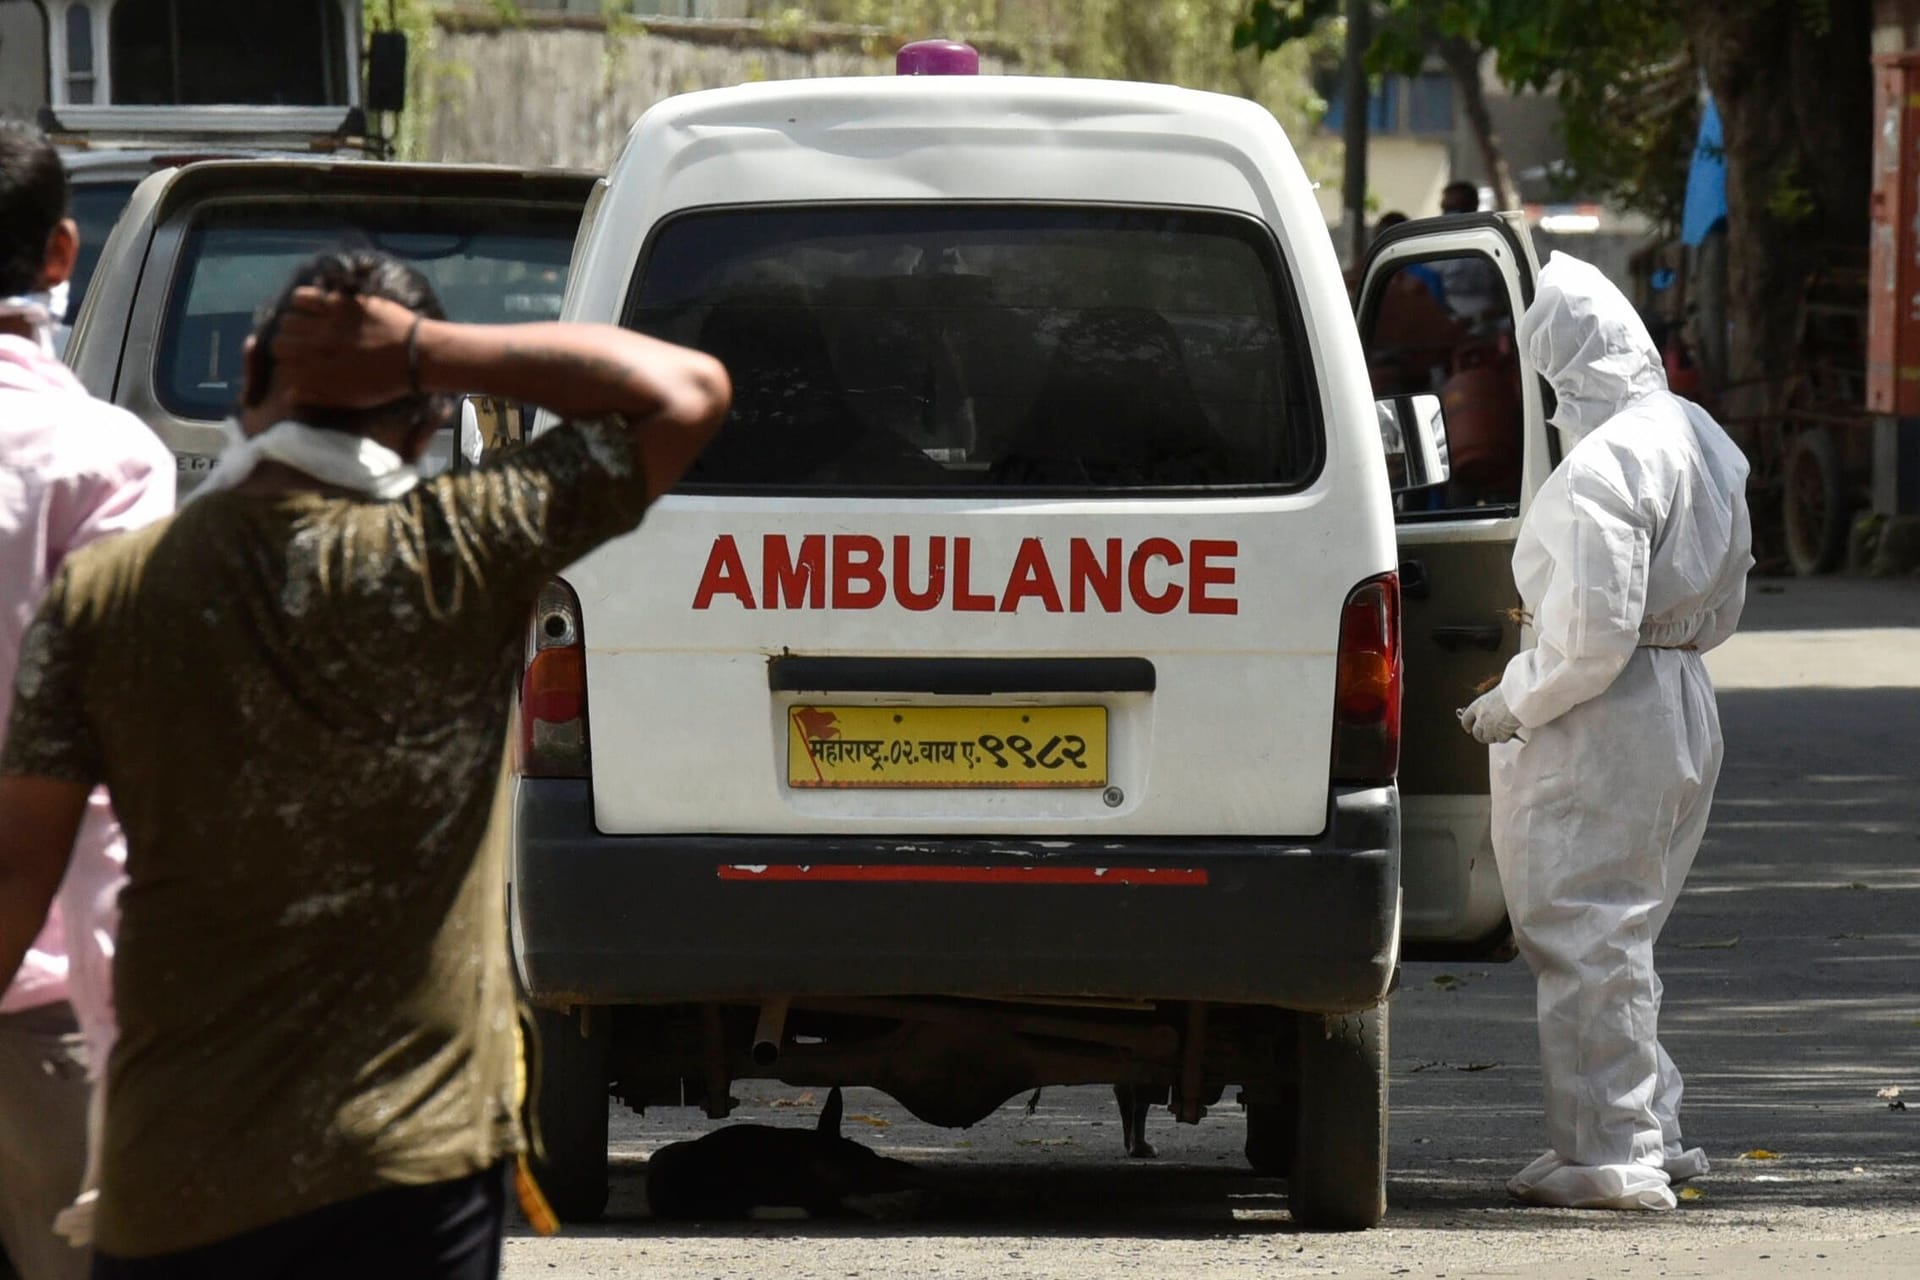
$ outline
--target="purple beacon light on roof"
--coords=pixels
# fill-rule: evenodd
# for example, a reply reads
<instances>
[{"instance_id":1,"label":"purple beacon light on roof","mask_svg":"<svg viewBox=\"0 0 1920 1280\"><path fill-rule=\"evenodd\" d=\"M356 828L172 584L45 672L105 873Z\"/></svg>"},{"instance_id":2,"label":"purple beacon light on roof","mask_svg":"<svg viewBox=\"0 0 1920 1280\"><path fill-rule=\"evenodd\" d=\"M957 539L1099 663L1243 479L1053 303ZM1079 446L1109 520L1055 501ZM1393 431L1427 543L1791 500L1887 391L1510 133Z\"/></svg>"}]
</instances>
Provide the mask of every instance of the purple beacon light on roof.
<instances>
[{"instance_id":1,"label":"purple beacon light on roof","mask_svg":"<svg viewBox=\"0 0 1920 1280\"><path fill-rule=\"evenodd\" d=\"M979 75L979 55L976 49L963 42L936 39L919 41L903 46L896 55L896 74L904 76L937 75Z\"/></svg>"}]
</instances>

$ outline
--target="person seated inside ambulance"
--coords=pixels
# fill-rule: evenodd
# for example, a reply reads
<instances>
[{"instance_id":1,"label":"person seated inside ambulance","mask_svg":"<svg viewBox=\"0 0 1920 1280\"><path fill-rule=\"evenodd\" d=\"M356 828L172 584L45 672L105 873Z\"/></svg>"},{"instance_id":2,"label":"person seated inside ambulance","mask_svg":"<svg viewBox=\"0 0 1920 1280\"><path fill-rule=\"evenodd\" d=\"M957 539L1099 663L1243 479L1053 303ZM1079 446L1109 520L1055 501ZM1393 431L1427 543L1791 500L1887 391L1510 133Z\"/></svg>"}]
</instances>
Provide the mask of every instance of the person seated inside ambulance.
<instances>
[{"instance_id":1,"label":"person seated inside ambulance","mask_svg":"<svg viewBox=\"0 0 1920 1280\"><path fill-rule=\"evenodd\" d=\"M1492 506L1517 506L1522 456L1520 369L1513 340L1511 309L1504 295L1496 296L1472 323L1451 311L1430 285L1430 278L1447 279L1451 256L1398 265L1377 291L1372 314L1361 317L1370 377L1376 398L1433 393L1441 397L1451 465L1450 481L1420 493L1404 495L1399 503L1404 513L1433 513Z\"/></svg>"}]
</instances>

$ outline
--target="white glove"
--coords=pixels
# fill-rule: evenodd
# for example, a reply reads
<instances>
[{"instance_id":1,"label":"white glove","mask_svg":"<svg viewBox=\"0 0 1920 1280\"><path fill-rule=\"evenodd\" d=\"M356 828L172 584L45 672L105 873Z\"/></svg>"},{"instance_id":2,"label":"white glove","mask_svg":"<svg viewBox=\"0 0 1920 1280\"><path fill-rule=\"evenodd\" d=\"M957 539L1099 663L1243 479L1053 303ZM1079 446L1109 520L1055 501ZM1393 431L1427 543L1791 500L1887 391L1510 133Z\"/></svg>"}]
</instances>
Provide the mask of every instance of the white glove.
<instances>
[{"instance_id":1,"label":"white glove","mask_svg":"<svg viewBox=\"0 0 1920 1280\"><path fill-rule=\"evenodd\" d=\"M1504 743L1516 737L1522 725L1510 710L1498 686L1458 712L1463 728L1482 744L1490 745Z\"/></svg>"}]
</instances>

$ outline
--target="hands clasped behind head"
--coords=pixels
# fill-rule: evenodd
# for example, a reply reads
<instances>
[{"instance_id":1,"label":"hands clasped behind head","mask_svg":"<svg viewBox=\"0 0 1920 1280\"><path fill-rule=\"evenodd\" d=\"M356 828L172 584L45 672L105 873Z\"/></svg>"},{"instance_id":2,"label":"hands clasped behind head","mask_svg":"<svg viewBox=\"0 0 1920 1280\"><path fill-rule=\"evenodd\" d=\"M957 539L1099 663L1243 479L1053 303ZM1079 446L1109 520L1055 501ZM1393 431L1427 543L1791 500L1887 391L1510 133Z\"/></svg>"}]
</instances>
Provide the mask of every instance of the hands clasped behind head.
<instances>
[{"instance_id":1,"label":"hands clasped behind head","mask_svg":"<svg viewBox=\"0 0 1920 1280\"><path fill-rule=\"evenodd\" d=\"M397 302L384 298L344 293L310 286L295 289L270 332L263 331L279 375L291 398L299 403L346 409L371 409L416 394L409 364L408 340L418 314Z\"/></svg>"}]
</instances>

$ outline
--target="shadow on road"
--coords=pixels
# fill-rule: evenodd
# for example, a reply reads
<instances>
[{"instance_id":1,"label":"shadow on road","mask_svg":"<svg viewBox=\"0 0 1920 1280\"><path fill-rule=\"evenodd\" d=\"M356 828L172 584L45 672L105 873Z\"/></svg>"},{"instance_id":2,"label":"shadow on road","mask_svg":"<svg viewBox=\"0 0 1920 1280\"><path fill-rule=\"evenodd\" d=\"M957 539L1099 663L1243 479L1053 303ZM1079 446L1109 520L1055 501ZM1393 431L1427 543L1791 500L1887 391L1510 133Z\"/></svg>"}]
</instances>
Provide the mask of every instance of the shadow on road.
<instances>
[{"instance_id":1,"label":"shadow on road","mask_svg":"<svg viewBox=\"0 0 1920 1280\"><path fill-rule=\"evenodd\" d=\"M1739 624L1741 634L1791 630L1823 630L1845 628L1920 628L1920 580L1906 579L1758 577L1750 577L1746 609Z\"/></svg>"}]
</instances>

